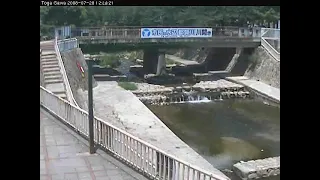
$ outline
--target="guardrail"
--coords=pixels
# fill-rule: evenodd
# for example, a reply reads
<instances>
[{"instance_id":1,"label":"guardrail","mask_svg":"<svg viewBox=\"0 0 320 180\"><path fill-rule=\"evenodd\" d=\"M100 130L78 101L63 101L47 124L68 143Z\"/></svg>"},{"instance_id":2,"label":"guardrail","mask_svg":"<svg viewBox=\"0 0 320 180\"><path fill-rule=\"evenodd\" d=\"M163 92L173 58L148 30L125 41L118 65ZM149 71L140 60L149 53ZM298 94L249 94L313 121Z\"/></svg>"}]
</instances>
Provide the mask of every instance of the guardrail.
<instances>
[{"instance_id":1,"label":"guardrail","mask_svg":"<svg viewBox=\"0 0 320 180\"><path fill-rule=\"evenodd\" d=\"M41 69L41 65L40 66L40 85L43 86L44 86L44 77L43 73ZM40 49L40 62L41 64L42 55L42 49Z\"/></svg>"},{"instance_id":2,"label":"guardrail","mask_svg":"<svg viewBox=\"0 0 320 180\"><path fill-rule=\"evenodd\" d=\"M267 39L273 39L280 40L280 29L268 28L261 28L261 37Z\"/></svg>"},{"instance_id":3,"label":"guardrail","mask_svg":"<svg viewBox=\"0 0 320 180\"><path fill-rule=\"evenodd\" d=\"M74 49L79 47L78 42L76 38L72 38L68 39L58 40L58 45L60 52L63 52L69 50Z\"/></svg>"},{"instance_id":4,"label":"guardrail","mask_svg":"<svg viewBox=\"0 0 320 180\"><path fill-rule=\"evenodd\" d=\"M181 180L228 180L228 178L214 175L179 159L169 154L120 129L99 118L94 117L94 140L97 145L110 152L117 158L125 162L134 168L137 169L145 175L152 179ZM82 109L55 95L46 89L40 86L40 105L69 125L81 134L88 138L89 132L88 113Z\"/></svg>"},{"instance_id":5,"label":"guardrail","mask_svg":"<svg viewBox=\"0 0 320 180\"><path fill-rule=\"evenodd\" d=\"M280 61L280 54L277 50L272 47L272 45L271 45L263 38L261 38L261 44L269 53L275 60Z\"/></svg>"},{"instance_id":6,"label":"guardrail","mask_svg":"<svg viewBox=\"0 0 320 180\"><path fill-rule=\"evenodd\" d=\"M71 103L77 106L79 106L74 98L70 85L69 81L68 80L65 68L60 52L58 45L58 43L57 36L54 41L54 45L57 59L60 67L60 72L61 72L66 92L67 98Z\"/></svg>"},{"instance_id":7,"label":"guardrail","mask_svg":"<svg viewBox=\"0 0 320 180\"><path fill-rule=\"evenodd\" d=\"M98 28L80 28L72 29L73 34L77 34L77 36L75 36L78 40L94 38L113 39L141 39L141 28L143 28L144 27L136 28L115 28L102 27ZM253 37L260 38L261 36L261 28L249 28L229 27L214 27L212 28L213 32L213 37L211 38L227 37L231 37L240 38L238 37L247 38L255 38ZM165 27L159 27L162 28L167 28ZM183 27L178 27L181 28L185 28Z\"/></svg>"}]
</instances>

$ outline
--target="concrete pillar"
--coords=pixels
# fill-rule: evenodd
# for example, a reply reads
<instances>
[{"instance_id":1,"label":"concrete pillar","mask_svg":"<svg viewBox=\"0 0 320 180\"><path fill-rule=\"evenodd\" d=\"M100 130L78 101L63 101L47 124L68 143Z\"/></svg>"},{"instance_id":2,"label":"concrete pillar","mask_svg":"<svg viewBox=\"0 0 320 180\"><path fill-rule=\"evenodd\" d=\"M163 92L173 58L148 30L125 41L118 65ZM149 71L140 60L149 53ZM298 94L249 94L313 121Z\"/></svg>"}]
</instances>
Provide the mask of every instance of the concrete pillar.
<instances>
[{"instance_id":1,"label":"concrete pillar","mask_svg":"<svg viewBox=\"0 0 320 180\"><path fill-rule=\"evenodd\" d=\"M242 28L239 28L239 37L240 37L244 36L242 34Z\"/></svg>"},{"instance_id":2,"label":"concrete pillar","mask_svg":"<svg viewBox=\"0 0 320 180\"><path fill-rule=\"evenodd\" d=\"M159 54L157 66L157 70L156 75L158 76L166 74L166 66L165 53L163 52L159 52Z\"/></svg>"},{"instance_id":3,"label":"concrete pillar","mask_svg":"<svg viewBox=\"0 0 320 180\"><path fill-rule=\"evenodd\" d=\"M145 51L144 49L143 60L143 68L145 73L148 74L156 74L157 70L157 66L158 62L159 53L157 49L146 49Z\"/></svg>"},{"instance_id":4,"label":"concrete pillar","mask_svg":"<svg viewBox=\"0 0 320 180\"><path fill-rule=\"evenodd\" d=\"M261 29L259 28L253 28L253 37L261 37Z\"/></svg>"}]
</instances>

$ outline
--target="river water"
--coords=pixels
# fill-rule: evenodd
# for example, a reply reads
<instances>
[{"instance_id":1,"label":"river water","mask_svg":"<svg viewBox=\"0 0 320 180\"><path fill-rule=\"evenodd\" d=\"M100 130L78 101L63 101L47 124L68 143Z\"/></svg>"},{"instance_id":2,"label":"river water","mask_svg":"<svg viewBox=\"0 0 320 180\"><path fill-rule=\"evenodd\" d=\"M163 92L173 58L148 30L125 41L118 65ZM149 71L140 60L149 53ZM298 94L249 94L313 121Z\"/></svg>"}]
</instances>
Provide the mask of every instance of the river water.
<instances>
[{"instance_id":1,"label":"river water","mask_svg":"<svg viewBox=\"0 0 320 180\"><path fill-rule=\"evenodd\" d=\"M280 108L269 106L259 101L253 100L228 100L205 103L194 103L174 104L167 106L156 106L150 105L148 106L174 133L202 156L215 167L221 170L231 169L233 164L237 162L276 156L280 156ZM239 179L232 173L225 173L233 180ZM279 180L280 176L275 177L263 178L266 180Z\"/></svg>"}]
</instances>

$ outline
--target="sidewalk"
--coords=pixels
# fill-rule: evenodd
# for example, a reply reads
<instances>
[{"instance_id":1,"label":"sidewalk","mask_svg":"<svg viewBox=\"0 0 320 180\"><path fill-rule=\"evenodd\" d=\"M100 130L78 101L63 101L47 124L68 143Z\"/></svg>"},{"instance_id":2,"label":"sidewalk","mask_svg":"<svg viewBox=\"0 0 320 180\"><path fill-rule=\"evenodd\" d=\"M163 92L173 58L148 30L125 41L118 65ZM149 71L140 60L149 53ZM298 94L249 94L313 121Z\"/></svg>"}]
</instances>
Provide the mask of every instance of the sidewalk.
<instances>
[{"instance_id":1,"label":"sidewalk","mask_svg":"<svg viewBox=\"0 0 320 180\"><path fill-rule=\"evenodd\" d=\"M250 79L244 76L237 76L233 77L226 77L226 79L231 81L248 87L260 93L273 99L279 103L280 103L280 89L276 88L259 81L254 80L250 80Z\"/></svg>"},{"instance_id":2,"label":"sidewalk","mask_svg":"<svg viewBox=\"0 0 320 180\"><path fill-rule=\"evenodd\" d=\"M40 108L40 179L43 180L147 180L146 178L101 150L97 150L97 154L90 155L88 152L89 149L87 141L81 137L59 121Z\"/></svg>"}]
</instances>

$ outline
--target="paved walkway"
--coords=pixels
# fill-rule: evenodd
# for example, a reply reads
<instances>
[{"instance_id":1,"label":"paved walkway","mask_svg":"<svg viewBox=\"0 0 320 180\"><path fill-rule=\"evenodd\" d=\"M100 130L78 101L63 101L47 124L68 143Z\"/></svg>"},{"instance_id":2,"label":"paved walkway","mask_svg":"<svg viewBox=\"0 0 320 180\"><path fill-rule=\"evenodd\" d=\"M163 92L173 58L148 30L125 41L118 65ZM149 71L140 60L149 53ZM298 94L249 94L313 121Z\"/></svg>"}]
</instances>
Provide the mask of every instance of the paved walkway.
<instances>
[{"instance_id":1,"label":"paved walkway","mask_svg":"<svg viewBox=\"0 0 320 180\"><path fill-rule=\"evenodd\" d=\"M280 103L280 89L276 88L259 81L249 79L248 77L244 76L237 76L233 77L226 77L226 79L243 85L248 87L258 92L275 100Z\"/></svg>"},{"instance_id":2,"label":"paved walkway","mask_svg":"<svg viewBox=\"0 0 320 180\"><path fill-rule=\"evenodd\" d=\"M88 153L88 149L87 141L81 137L59 121L40 108L40 179L43 180L147 180L145 177L115 159L106 153L98 149L97 154L91 155Z\"/></svg>"}]
</instances>

